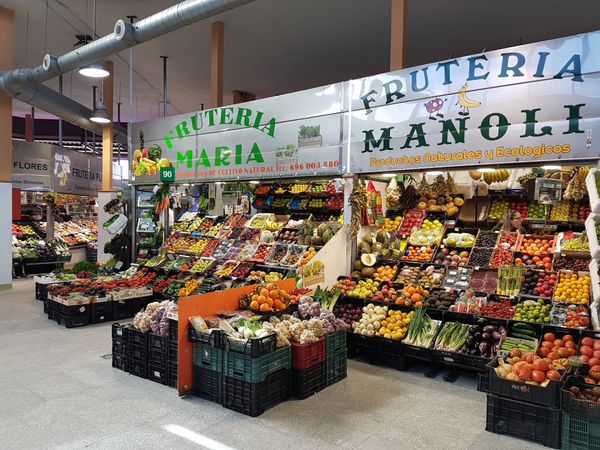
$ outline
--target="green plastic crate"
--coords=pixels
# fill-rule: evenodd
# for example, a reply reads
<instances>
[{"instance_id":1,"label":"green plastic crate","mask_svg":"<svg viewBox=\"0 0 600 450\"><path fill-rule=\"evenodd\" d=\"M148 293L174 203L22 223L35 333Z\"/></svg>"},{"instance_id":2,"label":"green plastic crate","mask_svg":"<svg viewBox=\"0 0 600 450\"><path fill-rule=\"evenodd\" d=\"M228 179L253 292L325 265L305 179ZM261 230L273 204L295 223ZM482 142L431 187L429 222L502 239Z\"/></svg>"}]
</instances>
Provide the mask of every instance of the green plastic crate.
<instances>
[{"instance_id":1,"label":"green plastic crate","mask_svg":"<svg viewBox=\"0 0 600 450\"><path fill-rule=\"evenodd\" d=\"M347 356L345 348L344 350L337 352L337 353L327 357L325 361L325 386L329 386L347 377Z\"/></svg>"},{"instance_id":2,"label":"green plastic crate","mask_svg":"<svg viewBox=\"0 0 600 450\"><path fill-rule=\"evenodd\" d=\"M223 350L209 345L199 344L193 344L193 365L199 367L217 372L223 372Z\"/></svg>"},{"instance_id":3,"label":"green plastic crate","mask_svg":"<svg viewBox=\"0 0 600 450\"><path fill-rule=\"evenodd\" d=\"M346 331L342 330L326 335L326 357L333 355L346 350Z\"/></svg>"},{"instance_id":4,"label":"green plastic crate","mask_svg":"<svg viewBox=\"0 0 600 450\"><path fill-rule=\"evenodd\" d=\"M291 369L291 347L285 347L268 354L254 358L246 354L231 352L224 352L223 361L223 371L225 376L253 383L258 383L264 381L268 375L282 369Z\"/></svg>"},{"instance_id":5,"label":"green plastic crate","mask_svg":"<svg viewBox=\"0 0 600 450\"><path fill-rule=\"evenodd\" d=\"M600 417L587 417L579 415L563 413L562 426L562 449L567 450L600 450Z\"/></svg>"}]
</instances>

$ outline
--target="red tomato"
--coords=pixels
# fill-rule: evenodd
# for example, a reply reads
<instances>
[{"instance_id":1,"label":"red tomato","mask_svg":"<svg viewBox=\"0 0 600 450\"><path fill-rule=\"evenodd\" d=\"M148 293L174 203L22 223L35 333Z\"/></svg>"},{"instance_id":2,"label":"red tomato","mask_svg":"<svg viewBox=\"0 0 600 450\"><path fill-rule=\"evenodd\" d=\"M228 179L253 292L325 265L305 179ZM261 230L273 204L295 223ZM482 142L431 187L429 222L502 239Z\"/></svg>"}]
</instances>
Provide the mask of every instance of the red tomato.
<instances>
[{"instance_id":1,"label":"red tomato","mask_svg":"<svg viewBox=\"0 0 600 450\"><path fill-rule=\"evenodd\" d=\"M593 349L596 350L600 350L600 340L595 340L593 344Z\"/></svg>"},{"instance_id":2,"label":"red tomato","mask_svg":"<svg viewBox=\"0 0 600 450\"><path fill-rule=\"evenodd\" d=\"M600 350L594 350L593 355L594 357L599 358L600 358Z\"/></svg>"},{"instance_id":3,"label":"red tomato","mask_svg":"<svg viewBox=\"0 0 600 450\"><path fill-rule=\"evenodd\" d=\"M560 347L564 346L562 345L564 344L562 339L557 339L553 342L554 344L554 346Z\"/></svg>"},{"instance_id":4,"label":"red tomato","mask_svg":"<svg viewBox=\"0 0 600 450\"><path fill-rule=\"evenodd\" d=\"M594 365L590 367L590 372L600 372L600 365Z\"/></svg>"},{"instance_id":5,"label":"red tomato","mask_svg":"<svg viewBox=\"0 0 600 450\"><path fill-rule=\"evenodd\" d=\"M568 334L562 337L563 342L564 341L574 341L573 336L572 336Z\"/></svg>"},{"instance_id":6,"label":"red tomato","mask_svg":"<svg viewBox=\"0 0 600 450\"><path fill-rule=\"evenodd\" d=\"M571 348L576 349L577 347L577 346L574 341L570 340L567 340L565 343L565 347L567 348Z\"/></svg>"},{"instance_id":7,"label":"red tomato","mask_svg":"<svg viewBox=\"0 0 600 450\"><path fill-rule=\"evenodd\" d=\"M594 379L587 377L585 379L584 377L584 382L590 384L596 384L596 381Z\"/></svg>"},{"instance_id":8,"label":"red tomato","mask_svg":"<svg viewBox=\"0 0 600 450\"><path fill-rule=\"evenodd\" d=\"M525 365L527 366L521 366L518 370L517 374L522 380L527 381L531 380L532 371L530 365Z\"/></svg>"},{"instance_id":9,"label":"red tomato","mask_svg":"<svg viewBox=\"0 0 600 450\"><path fill-rule=\"evenodd\" d=\"M567 348L569 349L566 349L568 353L569 356L575 356L577 352L576 353L576 349L572 348Z\"/></svg>"},{"instance_id":10,"label":"red tomato","mask_svg":"<svg viewBox=\"0 0 600 450\"><path fill-rule=\"evenodd\" d=\"M512 348L509 354L510 357L521 357L522 355L522 351L516 348Z\"/></svg>"},{"instance_id":11,"label":"red tomato","mask_svg":"<svg viewBox=\"0 0 600 450\"><path fill-rule=\"evenodd\" d=\"M592 347L594 345L594 341L592 338L588 337L585 337L581 339L581 343L582 347L584 345Z\"/></svg>"},{"instance_id":12,"label":"red tomato","mask_svg":"<svg viewBox=\"0 0 600 450\"><path fill-rule=\"evenodd\" d=\"M543 358L547 357L550 352L550 349L543 347L541 347L538 351L539 356L540 356Z\"/></svg>"},{"instance_id":13,"label":"red tomato","mask_svg":"<svg viewBox=\"0 0 600 450\"><path fill-rule=\"evenodd\" d=\"M538 359L533 362L533 367L535 371L547 372L548 371L550 367L548 363L543 359ZM535 378L534 381L537 381ZM538 382L542 382L540 381L538 381Z\"/></svg>"},{"instance_id":14,"label":"red tomato","mask_svg":"<svg viewBox=\"0 0 600 450\"><path fill-rule=\"evenodd\" d=\"M590 358L586 355L581 355L580 357L584 362L588 363L588 362Z\"/></svg>"},{"instance_id":15,"label":"red tomato","mask_svg":"<svg viewBox=\"0 0 600 450\"><path fill-rule=\"evenodd\" d=\"M546 378L546 376L544 372L537 370L533 370L531 374L531 380L532 380L538 383L542 383Z\"/></svg>"},{"instance_id":16,"label":"red tomato","mask_svg":"<svg viewBox=\"0 0 600 450\"><path fill-rule=\"evenodd\" d=\"M545 341L542 343L542 347L548 348L551 349L554 347L553 343L549 341Z\"/></svg>"},{"instance_id":17,"label":"red tomato","mask_svg":"<svg viewBox=\"0 0 600 450\"><path fill-rule=\"evenodd\" d=\"M592 366L600 365L600 358L594 357L592 358L590 358L588 362L589 365Z\"/></svg>"},{"instance_id":18,"label":"red tomato","mask_svg":"<svg viewBox=\"0 0 600 450\"><path fill-rule=\"evenodd\" d=\"M593 356L594 352L591 347L586 346L582 346L581 348L580 346L580 354L583 355L587 356L590 358Z\"/></svg>"},{"instance_id":19,"label":"red tomato","mask_svg":"<svg viewBox=\"0 0 600 450\"><path fill-rule=\"evenodd\" d=\"M556 338L554 334L549 332L544 334L544 341L553 342L557 339Z\"/></svg>"},{"instance_id":20,"label":"red tomato","mask_svg":"<svg viewBox=\"0 0 600 450\"><path fill-rule=\"evenodd\" d=\"M561 376L559 372L555 370L550 370L546 373L546 377L551 380L560 380Z\"/></svg>"},{"instance_id":21,"label":"red tomato","mask_svg":"<svg viewBox=\"0 0 600 450\"><path fill-rule=\"evenodd\" d=\"M552 360L556 360L560 358L560 356L555 352L551 352L548 354L548 358L550 358Z\"/></svg>"},{"instance_id":22,"label":"red tomato","mask_svg":"<svg viewBox=\"0 0 600 450\"><path fill-rule=\"evenodd\" d=\"M567 358L569 355L569 349L562 347L557 351L557 352L560 358Z\"/></svg>"}]
</instances>

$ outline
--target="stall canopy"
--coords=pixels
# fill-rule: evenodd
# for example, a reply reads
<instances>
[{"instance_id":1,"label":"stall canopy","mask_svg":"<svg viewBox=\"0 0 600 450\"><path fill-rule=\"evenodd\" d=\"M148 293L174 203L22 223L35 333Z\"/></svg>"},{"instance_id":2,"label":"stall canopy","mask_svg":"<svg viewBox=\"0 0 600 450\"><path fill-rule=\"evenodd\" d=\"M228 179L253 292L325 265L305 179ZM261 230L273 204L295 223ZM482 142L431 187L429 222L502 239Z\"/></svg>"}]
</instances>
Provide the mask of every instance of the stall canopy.
<instances>
[{"instance_id":1,"label":"stall canopy","mask_svg":"<svg viewBox=\"0 0 600 450\"><path fill-rule=\"evenodd\" d=\"M137 184L159 181L161 167L174 166L177 180L186 181L232 180L331 175L343 173L370 173L446 167L577 161L598 159L600 150L592 140L600 131L600 59L595 56L600 50L600 31L488 52L345 82L276 97L135 124L133 130L135 151L131 152L133 176ZM139 133L144 133L145 145L141 148Z\"/></svg>"}]
</instances>

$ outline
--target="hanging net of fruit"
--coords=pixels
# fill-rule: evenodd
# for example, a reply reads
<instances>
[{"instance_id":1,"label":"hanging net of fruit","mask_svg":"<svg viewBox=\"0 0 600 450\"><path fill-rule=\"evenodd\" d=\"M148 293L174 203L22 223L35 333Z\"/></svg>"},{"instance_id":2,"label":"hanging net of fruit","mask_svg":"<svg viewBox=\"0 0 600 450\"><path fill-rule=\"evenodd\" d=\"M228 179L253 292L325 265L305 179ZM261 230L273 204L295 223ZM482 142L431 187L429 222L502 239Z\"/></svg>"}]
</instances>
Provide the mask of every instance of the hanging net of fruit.
<instances>
[{"instance_id":1,"label":"hanging net of fruit","mask_svg":"<svg viewBox=\"0 0 600 450\"><path fill-rule=\"evenodd\" d=\"M449 194L454 194L457 192L456 189L456 184L453 178L450 173L451 172L447 172L446 177L445 186L446 184L446 192Z\"/></svg>"},{"instance_id":2,"label":"hanging net of fruit","mask_svg":"<svg viewBox=\"0 0 600 450\"><path fill-rule=\"evenodd\" d=\"M424 173L417 189L417 190L419 197L428 197L429 193L431 192L431 188L429 184L427 183L425 174Z\"/></svg>"},{"instance_id":3,"label":"hanging net of fruit","mask_svg":"<svg viewBox=\"0 0 600 450\"><path fill-rule=\"evenodd\" d=\"M438 175L435 179L433 184L431 185L430 190L438 196L444 196L447 194L446 187L446 181L443 175Z\"/></svg>"},{"instance_id":4,"label":"hanging net of fruit","mask_svg":"<svg viewBox=\"0 0 600 450\"><path fill-rule=\"evenodd\" d=\"M389 183L385 190L386 194L386 204L389 209L395 209L402 194L404 190L404 184L402 183L398 184L396 177L391 178Z\"/></svg>"}]
</instances>

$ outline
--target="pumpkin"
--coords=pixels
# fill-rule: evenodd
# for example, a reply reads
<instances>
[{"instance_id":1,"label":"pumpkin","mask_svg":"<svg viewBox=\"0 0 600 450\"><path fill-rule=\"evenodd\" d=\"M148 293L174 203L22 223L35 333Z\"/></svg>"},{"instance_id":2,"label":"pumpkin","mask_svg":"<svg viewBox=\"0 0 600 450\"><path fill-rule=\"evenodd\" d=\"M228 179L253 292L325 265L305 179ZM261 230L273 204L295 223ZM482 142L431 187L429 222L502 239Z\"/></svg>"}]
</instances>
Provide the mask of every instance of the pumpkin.
<instances>
[{"instance_id":1,"label":"pumpkin","mask_svg":"<svg viewBox=\"0 0 600 450\"><path fill-rule=\"evenodd\" d=\"M457 196L454 200L454 205L458 207L460 207L464 205L464 200L462 198L458 197Z\"/></svg>"}]
</instances>

